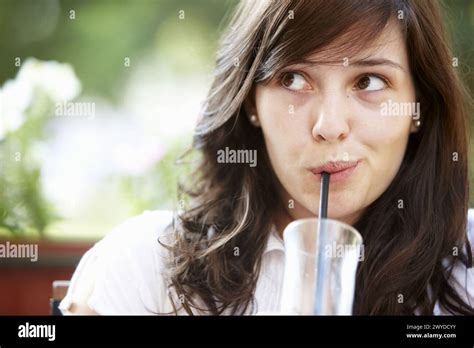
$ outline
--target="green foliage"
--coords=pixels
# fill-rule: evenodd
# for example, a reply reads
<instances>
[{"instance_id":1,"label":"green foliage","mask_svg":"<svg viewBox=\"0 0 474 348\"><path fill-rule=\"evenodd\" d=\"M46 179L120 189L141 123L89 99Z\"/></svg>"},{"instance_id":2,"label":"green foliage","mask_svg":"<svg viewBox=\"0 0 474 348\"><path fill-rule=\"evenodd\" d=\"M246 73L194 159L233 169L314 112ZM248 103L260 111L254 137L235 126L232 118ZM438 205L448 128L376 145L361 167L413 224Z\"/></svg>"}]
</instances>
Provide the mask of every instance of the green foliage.
<instances>
[{"instance_id":1,"label":"green foliage","mask_svg":"<svg viewBox=\"0 0 474 348\"><path fill-rule=\"evenodd\" d=\"M43 196L40 183L40 164L30 152L33 144L44 136L43 130L45 122L52 112L53 104L47 95L38 90L35 94L34 102L29 108L25 116L26 120L23 126L0 141L0 161L1 165L0 186L0 228L6 229L16 236L41 235L46 227L54 217L52 206Z\"/></svg>"}]
</instances>

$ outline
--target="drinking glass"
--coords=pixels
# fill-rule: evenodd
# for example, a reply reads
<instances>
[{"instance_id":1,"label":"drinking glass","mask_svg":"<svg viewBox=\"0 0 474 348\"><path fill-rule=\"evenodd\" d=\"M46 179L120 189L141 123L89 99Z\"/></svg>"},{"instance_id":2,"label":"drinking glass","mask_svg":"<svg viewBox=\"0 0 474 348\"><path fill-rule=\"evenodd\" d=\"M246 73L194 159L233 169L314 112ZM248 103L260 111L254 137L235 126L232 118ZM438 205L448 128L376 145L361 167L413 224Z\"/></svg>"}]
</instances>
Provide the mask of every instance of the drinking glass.
<instances>
[{"instance_id":1,"label":"drinking glass","mask_svg":"<svg viewBox=\"0 0 474 348\"><path fill-rule=\"evenodd\" d=\"M355 277L359 261L363 261L364 251L361 234L353 227L337 220L327 219L310 218L296 220L290 223L285 229L283 235L285 247L285 264L282 294L280 306L282 314L307 315L351 315L352 311L355 285Z\"/></svg>"}]
</instances>

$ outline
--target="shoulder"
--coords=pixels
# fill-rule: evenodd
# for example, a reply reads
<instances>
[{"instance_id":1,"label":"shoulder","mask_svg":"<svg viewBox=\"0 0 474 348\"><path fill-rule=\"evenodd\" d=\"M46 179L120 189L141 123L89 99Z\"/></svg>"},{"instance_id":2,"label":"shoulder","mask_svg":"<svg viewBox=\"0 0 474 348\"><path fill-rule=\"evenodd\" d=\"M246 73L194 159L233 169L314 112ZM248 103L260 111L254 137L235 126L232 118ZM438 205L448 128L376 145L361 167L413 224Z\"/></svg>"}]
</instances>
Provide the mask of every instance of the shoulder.
<instances>
[{"instance_id":1,"label":"shoulder","mask_svg":"<svg viewBox=\"0 0 474 348\"><path fill-rule=\"evenodd\" d=\"M167 256L166 250L159 242L167 236L167 229L173 221L173 213L170 211L157 211L146 211L139 215L129 218L114 228L100 241L93 248L95 251L104 261L111 262L110 266L121 265L130 267L133 265L148 270L152 269L156 272L155 268L161 266L165 257ZM130 262L124 265L125 261Z\"/></svg>"},{"instance_id":2,"label":"shoulder","mask_svg":"<svg viewBox=\"0 0 474 348\"><path fill-rule=\"evenodd\" d=\"M141 257L149 253L154 254L157 250L154 246L158 245L158 238L166 236L167 227L173 222L173 211L160 210L150 211L148 210L139 215L129 218L115 227L100 241L93 247L101 250L104 252L112 252L116 255L117 248L123 251L126 251Z\"/></svg>"},{"instance_id":3,"label":"shoulder","mask_svg":"<svg viewBox=\"0 0 474 348\"><path fill-rule=\"evenodd\" d=\"M451 275L450 282L462 299L469 305L474 308L474 269L473 265L467 266L462 262L458 261L453 268L452 274ZM468 211L466 230L467 228L467 237L471 245L471 250L474 245L474 209L470 208ZM438 306L435 309L435 314L450 314Z\"/></svg>"},{"instance_id":4,"label":"shoulder","mask_svg":"<svg viewBox=\"0 0 474 348\"><path fill-rule=\"evenodd\" d=\"M154 314L168 309L167 296L167 286L164 274L164 267L167 250L157 241L167 237L167 228L172 222L174 214L170 211L160 211L146 211L139 215L129 218L115 227L101 240L83 256L73 275L67 295L60 305L61 310L66 313L73 302L85 302L89 308L100 314Z\"/></svg>"}]
</instances>

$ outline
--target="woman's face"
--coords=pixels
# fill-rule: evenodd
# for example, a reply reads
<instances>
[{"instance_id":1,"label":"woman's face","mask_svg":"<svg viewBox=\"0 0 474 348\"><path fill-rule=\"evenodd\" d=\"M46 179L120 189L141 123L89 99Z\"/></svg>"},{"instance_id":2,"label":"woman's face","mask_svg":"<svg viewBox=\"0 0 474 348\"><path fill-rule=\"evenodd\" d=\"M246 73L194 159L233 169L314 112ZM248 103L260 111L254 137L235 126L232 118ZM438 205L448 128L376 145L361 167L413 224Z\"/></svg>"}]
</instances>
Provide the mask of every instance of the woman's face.
<instances>
[{"instance_id":1,"label":"woman's face","mask_svg":"<svg viewBox=\"0 0 474 348\"><path fill-rule=\"evenodd\" d=\"M378 39L356 57L340 57L340 64L308 65L298 64L286 67L266 84L257 84L255 91L255 105L258 121L263 131L266 146L273 169L281 185L279 189L289 214L294 219L318 215L320 195L320 175L315 175L311 170L330 161L357 161L358 165L346 179L330 182L328 216L353 225L364 209L374 201L386 190L398 171L404 156L410 132L416 131L413 120L420 113L416 111L414 85L410 74L405 44L396 23L390 23ZM318 52L311 59L318 60ZM395 209L398 202L393 202Z\"/></svg>"}]
</instances>

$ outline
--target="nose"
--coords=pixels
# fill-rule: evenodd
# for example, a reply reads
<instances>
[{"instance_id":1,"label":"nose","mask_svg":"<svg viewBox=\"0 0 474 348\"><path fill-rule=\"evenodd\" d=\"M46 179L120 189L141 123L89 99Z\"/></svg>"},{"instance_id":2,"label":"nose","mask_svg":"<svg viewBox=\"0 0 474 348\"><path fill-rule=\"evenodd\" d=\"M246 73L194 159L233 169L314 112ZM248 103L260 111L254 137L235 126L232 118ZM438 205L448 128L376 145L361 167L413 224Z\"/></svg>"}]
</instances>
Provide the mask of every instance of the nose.
<instances>
[{"instance_id":1,"label":"nose","mask_svg":"<svg viewBox=\"0 0 474 348\"><path fill-rule=\"evenodd\" d=\"M333 89L328 91L315 100L315 110L316 119L312 131L313 138L318 142L335 142L343 140L348 136L350 129L348 121L350 114L350 109L349 96L345 93L341 92L337 92Z\"/></svg>"}]
</instances>

